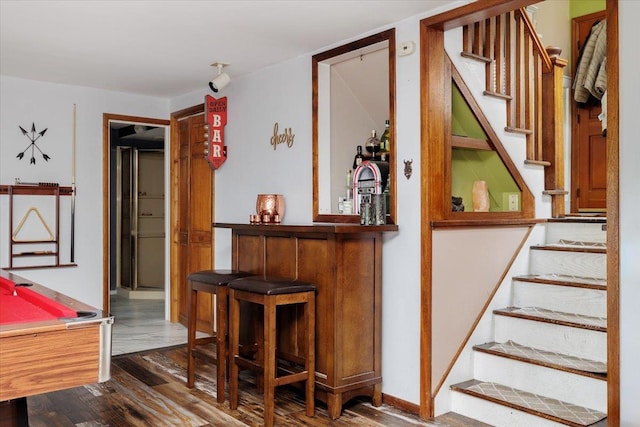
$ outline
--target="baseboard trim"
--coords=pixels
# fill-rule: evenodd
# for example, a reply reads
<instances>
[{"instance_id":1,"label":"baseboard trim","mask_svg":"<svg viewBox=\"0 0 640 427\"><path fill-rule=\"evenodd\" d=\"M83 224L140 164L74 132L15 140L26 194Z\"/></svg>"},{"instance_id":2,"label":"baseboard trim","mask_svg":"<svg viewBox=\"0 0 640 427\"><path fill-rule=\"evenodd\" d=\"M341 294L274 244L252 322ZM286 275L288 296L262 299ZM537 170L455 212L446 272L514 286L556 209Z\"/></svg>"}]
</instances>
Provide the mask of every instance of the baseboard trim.
<instances>
[{"instance_id":1,"label":"baseboard trim","mask_svg":"<svg viewBox=\"0 0 640 427\"><path fill-rule=\"evenodd\" d=\"M419 415L419 411L420 409L419 404L412 403L402 399L383 393L382 398L383 403L401 410L411 413L415 415Z\"/></svg>"}]
</instances>

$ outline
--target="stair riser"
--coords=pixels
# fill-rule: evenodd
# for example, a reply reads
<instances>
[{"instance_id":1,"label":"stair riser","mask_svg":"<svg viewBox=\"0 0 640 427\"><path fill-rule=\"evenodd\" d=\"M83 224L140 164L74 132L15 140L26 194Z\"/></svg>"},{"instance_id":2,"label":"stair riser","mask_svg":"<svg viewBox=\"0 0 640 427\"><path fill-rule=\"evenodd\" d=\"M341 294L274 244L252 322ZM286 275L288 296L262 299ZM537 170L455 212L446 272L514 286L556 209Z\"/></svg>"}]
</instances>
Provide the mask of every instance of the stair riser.
<instances>
[{"instance_id":1,"label":"stair riser","mask_svg":"<svg viewBox=\"0 0 640 427\"><path fill-rule=\"evenodd\" d=\"M607 385L605 381L519 361L476 351L474 355L474 378L478 380L498 383L522 390L605 412L607 408Z\"/></svg>"},{"instance_id":2,"label":"stair riser","mask_svg":"<svg viewBox=\"0 0 640 427\"><path fill-rule=\"evenodd\" d=\"M606 231L601 230L604 224L600 223L572 223L568 222L564 223L559 223L551 222L546 224L546 243L556 243L561 239L576 241L606 243Z\"/></svg>"},{"instance_id":3,"label":"stair riser","mask_svg":"<svg viewBox=\"0 0 640 427\"><path fill-rule=\"evenodd\" d=\"M453 391L452 396L452 411L460 414L486 423L496 427L565 427L567 426L517 410L472 396L462 393Z\"/></svg>"},{"instance_id":4,"label":"stair riser","mask_svg":"<svg viewBox=\"0 0 640 427\"><path fill-rule=\"evenodd\" d=\"M513 286L513 292L512 305L516 307L537 307L551 310L597 317L606 317L606 291L566 286L551 285L518 281L514 279Z\"/></svg>"},{"instance_id":5,"label":"stair riser","mask_svg":"<svg viewBox=\"0 0 640 427\"><path fill-rule=\"evenodd\" d=\"M530 274L555 274L584 277L606 279L606 254L549 250L542 250L532 249L530 252L531 268Z\"/></svg>"},{"instance_id":6,"label":"stair riser","mask_svg":"<svg viewBox=\"0 0 640 427\"><path fill-rule=\"evenodd\" d=\"M494 341L499 342L504 342L511 340L521 345L560 353L606 363L607 350L606 333L597 331L560 325L500 315L494 315L495 333Z\"/></svg>"}]
</instances>

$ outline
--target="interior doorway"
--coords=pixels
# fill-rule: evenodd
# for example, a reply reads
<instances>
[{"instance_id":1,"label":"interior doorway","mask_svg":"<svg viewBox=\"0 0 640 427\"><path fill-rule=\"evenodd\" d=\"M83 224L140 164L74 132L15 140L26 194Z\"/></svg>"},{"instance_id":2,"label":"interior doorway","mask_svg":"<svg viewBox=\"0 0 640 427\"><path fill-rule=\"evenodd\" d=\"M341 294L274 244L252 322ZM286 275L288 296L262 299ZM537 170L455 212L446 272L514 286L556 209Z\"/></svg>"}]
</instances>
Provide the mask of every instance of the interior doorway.
<instances>
[{"instance_id":1,"label":"interior doorway","mask_svg":"<svg viewBox=\"0 0 640 427\"><path fill-rule=\"evenodd\" d=\"M600 99L590 96L581 103L575 102L572 90L571 103L571 209L571 213L606 213L607 195L607 145L606 130L601 123L602 104ZM597 29L596 25L606 20L606 9L572 19L571 35L574 48L571 53L573 68L571 78L575 78L581 58L581 52L585 47L587 39L595 40L599 38L591 35L593 29ZM602 37L606 35L606 28Z\"/></svg>"},{"instance_id":2,"label":"interior doorway","mask_svg":"<svg viewBox=\"0 0 640 427\"><path fill-rule=\"evenodd\" d=\"M167 233L169 221L163 213L168 212L167 206L168 182L165 171L169 169L165 156L165 144L169 139L169 121L138 117L104 114L103 119L103 193L104 206L103 309L110 313L111 298L117 296L121 299L154 299L162 301L159 310L162 319L168 319L170 295L168 281L169 272L165 260L168 252Z\"/></svg>"},{"instance_id":3,"label":"interior doorway","mask_svg":"<svg viewBox=\"0 0 640 427\"><path fill-rule=\"evenodd\" d=\"M132 144L130 140L120 139L112 140L117 143L116 168L116 242L110 245L110 251L116 250L116 254L111 259L116 268L115 285L117 294L130 299L164 299L165 248L166 244L164 221L165 217L164 158L164 138L159 131L160 139L151 140L142 147ZM156 130L164 131L161 127L149 129L150 133ZM112 294L114 282L112 278L110 285ZM117 131L112 128L112 135Z\"/></svg>"},{"instance_id":4,"label":"interior doorway","mask_svg":"<svg viewBox=\"0 0 640 427\"><path fill-rule=\"evenodd\" d=\"M109 291L111 296L118 295L123 302L133 299L149 299L165 301L165 251L166 245L165 196L166 192L164 148L167 130L164 126L147 125L134 122L111 121L109 127L110 153L116 153L110 156L109 168L111 177L115 174L115 179L110 179L109 199L110 211L109 220L110 224L109 247L110 258ZM164 304L158 305L164 313Z\"/></svg>"}]
</instances>

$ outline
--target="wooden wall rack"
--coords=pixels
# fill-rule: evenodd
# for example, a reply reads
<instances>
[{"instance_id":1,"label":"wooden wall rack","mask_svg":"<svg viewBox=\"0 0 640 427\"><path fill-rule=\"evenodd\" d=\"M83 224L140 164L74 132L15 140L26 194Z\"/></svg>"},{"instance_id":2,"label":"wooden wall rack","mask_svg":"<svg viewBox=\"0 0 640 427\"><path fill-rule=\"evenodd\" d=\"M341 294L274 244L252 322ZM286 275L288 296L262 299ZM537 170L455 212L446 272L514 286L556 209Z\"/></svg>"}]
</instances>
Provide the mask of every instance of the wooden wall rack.
<instances>
[{"instance_id":1,"label":"wooden wall rack","mask_svg":"<svg viewBox=\"0 0 640 427\"><path fill-rule=\"evenodd\" d=\"M69 267L78 265L74 263L60 264L60 196L69 196L73 194L73 188L68 186L59 186L56 184L42 184L40 185L0 185L0 195L9 195L9 227L10 231L9 246L9 266L5 269L10 270L27 269ZM45 196L55 196L55 231L53 240L32 240L26 241L16 240L14 234L14 202L13 198L18 195ZM25 258L27 257L35 257L47 260L54 258L54 262L52 263L31 265L27 266L14 266L14 260L18 258ZM53 250L38 250L22 252L16 252L16 246L21 246L24 245L38 245L42 246L53 245Z\"/></svg>"}]
</instances>

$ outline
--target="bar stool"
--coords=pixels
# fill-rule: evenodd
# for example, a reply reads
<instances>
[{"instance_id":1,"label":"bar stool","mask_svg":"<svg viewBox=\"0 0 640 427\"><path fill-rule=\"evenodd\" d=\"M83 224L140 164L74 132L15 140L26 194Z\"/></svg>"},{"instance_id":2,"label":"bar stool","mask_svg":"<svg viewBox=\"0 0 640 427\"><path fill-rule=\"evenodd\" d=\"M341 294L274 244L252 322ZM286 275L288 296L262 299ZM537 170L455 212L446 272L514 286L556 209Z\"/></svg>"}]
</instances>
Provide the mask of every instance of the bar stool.
<instances>
[{"instance_id":1,"label":"bar stool","mask_svg":"<svg viewBox=\"0 0 640 427\"><path fill-rule=\"evenodd\" d=\"M306 381L306 414L310 417L314 415L315 361L315 285L299 281L276 278L266 278L256 276L237 279L229 283L229 326L230 360L229 391L231 409L238 409L238 386L239 366L262 374L257 381L259 389L263 386L264 392L264 426L271 427L274 421L274 409L275 387L296 382ZM277 341L276 312L277 306L300 304L304 306L304 338L306 350L302 364L304 369L295 373L293 369L287 369L287 373L277 377ZM257 334L258 351L256 360L242 356L239 351L240 317L240 300L263 306L263 319L255 319L262 327Z\"/></svg>"},{"instance_id":2,"label":"bar stool","mask_svg":"<svg viewBox=\"0 0 640 427\"><path fill-rule=\"evenodd\" d=\"M225 368L228 362L227 340L228 330L228 293L227 284L232 280L251 275L250 273L234 270L205 270L192 273L188 276L187 295L188 321L187 368L187 387L193 388L195 380L195 362L196 356L209 359L216 364L217 372L217 402L224 403ZM215 332L211 336L196 338L197 308L198 292L204 292L216 295ZM215 342L216 354L215 358L197 348L199 346Z\"/></svg>"}]
</instances>

